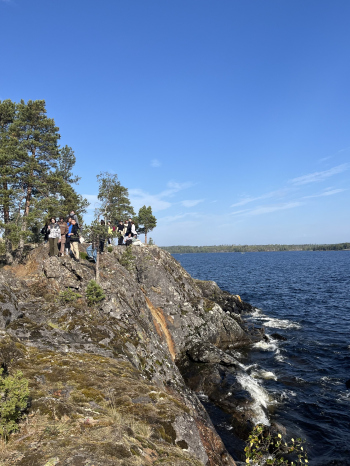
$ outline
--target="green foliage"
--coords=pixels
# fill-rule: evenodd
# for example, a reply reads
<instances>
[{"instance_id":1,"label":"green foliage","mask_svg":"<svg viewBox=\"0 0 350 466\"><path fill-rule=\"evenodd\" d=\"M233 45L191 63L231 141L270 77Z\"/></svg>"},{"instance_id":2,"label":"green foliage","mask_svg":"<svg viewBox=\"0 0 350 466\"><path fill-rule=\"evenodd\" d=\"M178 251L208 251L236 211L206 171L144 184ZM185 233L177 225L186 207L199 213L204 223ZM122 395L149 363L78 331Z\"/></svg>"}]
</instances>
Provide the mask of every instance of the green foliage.
<instances>
[{"instance_id":1,"label":"green foliage","mask_svg":"<svg viewBox=\"0 0 350 466\"><path fill-rule=\"evenodd\" d=\"M51 216L66 215L72 208L80 214L85 213L88 202L76 193L72 186L80 178L73 176L71 169L75 163L74 151L67 146L60 148L58 144L60 135L53 119L47 117L45 100L40 100L16 103L9 100L0 102L0 229L4 229L4 234L6 250L6 259L10 264L13 246L19 245L18 255L19 259L23 250L25 241L37 242L42 239L40 232L44 219Z\"/></svg>"},{"instance_id":2,"label":"green foliage","mask_svg":"<svg viewBox=\"0 0 350 466\"><path fill-rule=\"evenodd\" d=\"M99 191L98 198L101 202L100 213L105 219L115 222L134 216L135 214L134 210L130 203L128 195L128 189L121 185L117 175L106 172L101 172L97 177L99 185Z\"/></svg>"},{"instance_id":3,"label":"green foliage","mask_svg":"<svg viewBox=\"0 0 350 466\"><path fill-rule=\"evenodd\" d=\"M125 250L121 256L119 260L119 263L123 266L130 272L132 272L133 271L135 267L134 263L135 257L132 253L132 248L131 246L127 246Z\"/></svg>"},{"instance_id":4,"label":"green foliage","mask_svg":"<svg viewBox=\"0 0 350 466\"><path fill-rule=\"evenodd\" d=\"M84 260L88 260L88 256L86 252L82 251L79 253L80 258Z\"/></svg>"},{"instance_id":5,"label":"green foliage","mask_svg":"<svg viewBox=\"0 0 350 466\"><path fill-rule=\"evenodd\" d=\"M97 284L96 281L92 280L88 283L86 290L86 296L89 306L92 306L106 298L103 290L100 285Z\"/></svg>"},{"instance_id":6,"label":"green foliage","mask_svg":"<svg viewBox=\"0 0 350 466\"><path fill-rule=\"evenodd\" d=\"M245 449L246 459L246 464L263 465L270 465L274 466L281 465L285 466L304 465L308 464L307 454L304 450L303 446L304 442L301 438L293 439L288 443L282 439L282 435L272 436L265 426L258 424L252 431L247 441ZM282 455L288 455L289 459L284 458Z\"/></svg>"},{"instance_id":7,"label":"green foliage","mask_svg":"<svg viewBox=\"0 0 350 466\"><path fill-rule=\"evenodd\" d=\"M156 226L157 222L156 218L153 215L151 206L148 207L144 206L140 208L138 215L138 224L142 226L138 229L138 233L145 234L145 242L147 245L147 234L148 232L153 230Z\"/></svg>"},{"instance_id":8,"label":"green foliage","mask_svg":"<svg viewBox=\"0 0 350 466\"><path fill-rule=\"evenodd\" d=\"M59 298L62 302L72 302L82 297L83 296L75 292L70 288L68 288L68 289L60 293Z\"/></svg>"},{"instance_id":9,"label":"green foliage","mask_svg":"<svg viewBox=\"0 0 350 466\"><path fill-rule=\"evenodd\" d=\"M328 244L318 245L314 244L294 245L281 245L277 244L263 245L227 245L205 246L175 246L161 247L165 250L172 254L193 253L205 253L228 252L235 252L239 253L252 252L263 252L286 251L307 251L346 250L350 249L350 243L341 243L337 244Z\"/></svg>"},{"instance_id":10,"label":"green foliage","mask_svg":"<svg viewBox=\"0 0 350 466\"><path fill-rule=\"evenodd\" d=\"M152 238L150 238L148 242L149 245L154 245L155 244Z\"/></svg>"},{"instance_id":11,"label":"green foliage","mask_svg":"<svg viewBox=\"0 0 350 466\"><path fill-rule=\"evenodd\" d=\"M21 418L25 409L26 409L29 395L28 380L24 378L22 372L18 371L12 376L3 377L3 369L0 369L0 395L1 399L0 408L0 435L6 440L8 439L9 435L19 429L18 422Z\"/></svg>"},{"instance_id":12,"label":"green foliage","mask_svg":"<svg viewBox=\"0 0 350 466\"><path fill-rule=\"evenodd\" d=\"M113 250L113 247L112 246L108 246L107 249L107 250L110 254Z\"/></svg>"}]
</instances>

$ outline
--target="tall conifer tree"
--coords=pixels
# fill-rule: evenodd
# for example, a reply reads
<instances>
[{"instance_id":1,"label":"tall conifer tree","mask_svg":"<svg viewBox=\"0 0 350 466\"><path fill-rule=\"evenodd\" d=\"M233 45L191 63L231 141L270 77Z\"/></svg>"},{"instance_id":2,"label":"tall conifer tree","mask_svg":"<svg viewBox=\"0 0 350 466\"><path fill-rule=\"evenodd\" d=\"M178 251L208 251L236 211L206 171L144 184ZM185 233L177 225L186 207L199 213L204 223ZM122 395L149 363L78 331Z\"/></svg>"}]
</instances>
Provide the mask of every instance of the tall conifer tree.
<instances>
[{"instance_id":1,"label":"tall conifer tree","mask_svg":"<svg viewBox=\"0 0 350 466\"><path fill-rule=\"evenodd\" d=\"M121 185L117 175L106 172L101 172L97 177L99 184L99 191L98 198L101 202L100 212L105 218L105 220L109 220L115 222L131 217L135 216L134 210L130 203L128 195L128 189Z\"/></svg>"}]
</instances>

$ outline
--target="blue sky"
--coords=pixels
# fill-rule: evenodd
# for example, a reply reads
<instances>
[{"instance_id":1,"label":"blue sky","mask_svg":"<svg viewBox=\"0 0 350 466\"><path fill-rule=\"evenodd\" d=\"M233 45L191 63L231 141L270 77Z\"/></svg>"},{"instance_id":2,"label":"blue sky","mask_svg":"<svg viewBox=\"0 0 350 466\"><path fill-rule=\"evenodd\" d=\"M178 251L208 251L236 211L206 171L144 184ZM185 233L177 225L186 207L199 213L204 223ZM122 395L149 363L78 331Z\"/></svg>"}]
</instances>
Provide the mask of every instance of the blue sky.
<instances>
[{"instance_id":1,"label":"blue sky","mask_svg":"<svg viewBox=\"0 0 350 466\"><path fill-rule=\"evenodd\" d=\"M97 192L96 174L102 171L117 173L121 183L129 189L131 201L137 210L144 204L151 205L159 223L151 235L158 245L262 244L273 243L328 243L350 241L349 201L350 145L350 27L350 2L346 0L147 0L106 0L98 2L90 0L0 0L1 44L0 100L46 99L48 113L60 128L61 144L72 146L77 158L76 172L82 177L77 190L89 198L93 210ZM92 219L92 209L86 219Z\"/></svg>"}]
</instances>

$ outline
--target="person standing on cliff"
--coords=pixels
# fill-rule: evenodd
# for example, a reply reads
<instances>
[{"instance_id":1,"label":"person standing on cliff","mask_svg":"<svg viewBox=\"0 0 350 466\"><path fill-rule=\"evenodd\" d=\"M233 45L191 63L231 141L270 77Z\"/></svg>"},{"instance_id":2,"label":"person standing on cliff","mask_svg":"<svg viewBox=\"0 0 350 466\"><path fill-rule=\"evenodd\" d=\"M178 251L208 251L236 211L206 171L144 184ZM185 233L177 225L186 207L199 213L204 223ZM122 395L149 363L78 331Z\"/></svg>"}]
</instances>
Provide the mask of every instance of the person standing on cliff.
<instances>
[{"instance_id":1,"label":"person standing on cliff","mask_svg":"<svg viewBox=\"0 0 350 466\"><path fill-rule=\"evenodd\" d=\"M72 217L70 218L75 220L78 227L79 229L79 223L78 218L74 211L72 210L70 213L69 217Z\"/></svg>"},{"instance_id":2,"label":"person standing on cliff","mask_svg":"<svg viewBox=\"0 0 350 466\"><path fill-rule=\"evenodd\" d=\"M127 225L126 236L127 236L132 233L132 219L130 218L129 217Z\"/></svg>"},{"instance_id":3,"label":"person standing on cliff","mask_svg":"<svg viewBox=\"0 0 350 466\"><path fill-rule=\"evenodd\" d=\"M71 217L68 217L67 221L67 225L68 231L66 235L65 251L67 256L70 256L70 238L69 233L71 233L72 227L72 221Z\"/></svg>"},{"instance_id":4,"label":"person standing on cliff","mask_svg":"<svg viewBox=\"0 0 350 466\"><path fill-rule=\"evenodd\" d=\"M60 251L58 255L63 257L65 250L66 236L68 232L68 226L63 217L60 217L60 221L58 223L59 227L60 225L61 236L59 239L60 247Z\"/></svg>"},{"instance_id":5,"label":"person standing on cliff","mask_svg":"<svg viewBox=\"0 0 350 466\"><path fill-rule=\"evenodd\" d=\"M122 245L123 243L123 236L124 225L122 219L119 223L117 227L118 241L118 245Z\"/></svg>"},{"instance_id":6,"label":"person standing on cliff","mask_svg":"<svg viewBox=\"0 0 350 466\"><path fill-rule=\"evenodd\" d=\"M71 232L67 234L70 238L70 244L73 255L75 260L79 262L79 250L78 246L79 242L79 227L77 224L75 219L72 219L72 225Z\"/></svg>"},{"instance_id":7,"label":"person standing on cliff","mask_svg":"<svg viewBox=\"0 0 350 466\"><path fill-rule=\"evenodd\" d=\"M58 223L56 223L56 218L52 217L50 220L51 223L47 226L49 233L49 256L58 256L58 239L61 235L61 232L60 227Z\"/></svg>"}]
</instances>

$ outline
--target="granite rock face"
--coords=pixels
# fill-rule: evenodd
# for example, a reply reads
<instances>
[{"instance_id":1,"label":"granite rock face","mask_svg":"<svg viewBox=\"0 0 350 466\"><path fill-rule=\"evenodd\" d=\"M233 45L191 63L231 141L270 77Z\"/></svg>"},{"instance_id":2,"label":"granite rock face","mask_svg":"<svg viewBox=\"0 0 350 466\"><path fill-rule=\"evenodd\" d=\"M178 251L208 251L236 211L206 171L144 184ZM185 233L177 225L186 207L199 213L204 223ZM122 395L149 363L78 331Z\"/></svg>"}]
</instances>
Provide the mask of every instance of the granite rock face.
<instances>
[{"instance_id":1,"label":"granite rock face","mask_svg":"<svg viewBox=\"0 0 350 466\"><path fill-rule=\"evenodd\" d=\"M234 371L240 365L230 352L258 337L244 328L240 313L250 308L238 298L220 290L214 282L202 282L193 279L170 254L154 246L132 248L126 253L126 247L115 247L113 252L101 255L100 283L107 298L93 307L88 307L85 293L88 282L95 277L94 265L85 260L78 263L67 257L48 257L48 247L41 246L30 253L23 265L0 268L0 362L10 373L20 369L29 380L31 399L28 418L20 433L13 436L3 456L4 464L23 465L37 464L80 465L197 465L218 466L235 464L225 448L195 392L202 390L213 393L217 375L221 369ZM191 377L191 370L201 365L200 375L210 373L209 384L203 383L203 377Z\"/></svg>"}]
</instances>

